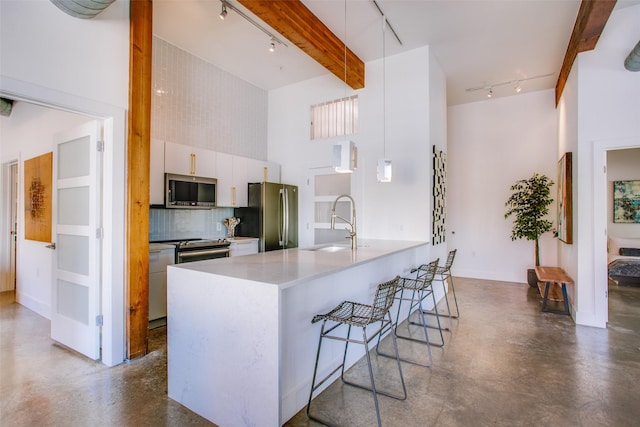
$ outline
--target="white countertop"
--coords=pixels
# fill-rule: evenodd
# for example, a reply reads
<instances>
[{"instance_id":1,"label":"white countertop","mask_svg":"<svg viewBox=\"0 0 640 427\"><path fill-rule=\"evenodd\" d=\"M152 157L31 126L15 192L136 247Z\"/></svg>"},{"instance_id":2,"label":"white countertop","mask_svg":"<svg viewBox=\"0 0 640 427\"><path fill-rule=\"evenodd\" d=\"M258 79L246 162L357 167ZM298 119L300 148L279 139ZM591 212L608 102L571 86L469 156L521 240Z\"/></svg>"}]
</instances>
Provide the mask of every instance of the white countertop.
<instances>
[{"instance_id":1,"label":"white countertop","mask_svg":"<svg viewBox=\"0 0 640 427\"><path fill-rule=\"evenodd\" d=\"M157 243L150 243L149 246L149 250L152 251L157 251L165 249L175 249L175 245L171 244Z\"/></svg>"},{"instance_id":2,"label":"white countertop","mask_svg":"<svg viewBox=\"0 0 640 427\"><path fill-rule=\"evenodd\" d=\"M324 275L334 273L358 264L365 263L390 254L429 244L423 241L399 241L387 240L359 239L357 251L351 251L349 244L340 244L344 249L333 252L300 248L273 251L240 257L232 257L188 263L171 266L169 268L185 269L276 285L282 288L287 288L299 282ZM314 246L313 248L322 248L332 244Z\"/></svg>"},{"instance_id":3,"label":"white countertop","mask_svg":"<svg viewBox=\"0 0 640 427\"><path fill-rule=\"evenodd\" d=\"M253 237L234 237L232 238L226 238L229 242L233 243L237 243L255 240L259 240L259 238Z\"/></svg>"}]
</instances>

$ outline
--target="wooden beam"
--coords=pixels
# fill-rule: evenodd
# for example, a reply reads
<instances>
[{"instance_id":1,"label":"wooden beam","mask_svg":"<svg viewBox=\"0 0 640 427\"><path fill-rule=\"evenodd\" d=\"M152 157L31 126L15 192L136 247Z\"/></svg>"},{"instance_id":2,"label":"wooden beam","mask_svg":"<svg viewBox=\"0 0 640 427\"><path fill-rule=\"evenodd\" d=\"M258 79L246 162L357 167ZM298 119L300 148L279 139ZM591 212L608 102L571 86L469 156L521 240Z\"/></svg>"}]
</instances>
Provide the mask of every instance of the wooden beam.
<instances>
[{"instance_id":1,"label":"wooden beam","mask_svg":"<svg viewBox=\"0 0 640 427\"><path fill-rule=\"evenodd\" d=\"M143 356L148 352L148 272L149 249L148 243L149 223L149 191L150 139L152 52L152 0L130 0L130 70L127 158L126 241L125 257L126 261L127 307L126 319L127 333L127 358L132 359Z\"/></svg>"},{"instance_id":2,"label":"wooden beam","mask_svg":"<svg viewBox=\"0 0 640 427\"><path fill-rule=\"evenodd\" d=\"M573 65L578 53L594 49L601 34L612 11L615 6L617 0L582 0L582 1L565 55L561 70L558 79L556 87L556 107L562 95L563 90Z\"/></svg>"},{"instance_id":3,"label":"wooden beam","mask_svg":"<svg viewBox=\"0 0 640 427\"><path fill-rule=\"evenodd\" d=\"M322 22L299 0L237 0L245 7L268 25L294 44L340 79L354 89L365 88L365 72L364 63ZM346 68L345 65L345 48L346 50Z\"/></svg>"}]
</instances>

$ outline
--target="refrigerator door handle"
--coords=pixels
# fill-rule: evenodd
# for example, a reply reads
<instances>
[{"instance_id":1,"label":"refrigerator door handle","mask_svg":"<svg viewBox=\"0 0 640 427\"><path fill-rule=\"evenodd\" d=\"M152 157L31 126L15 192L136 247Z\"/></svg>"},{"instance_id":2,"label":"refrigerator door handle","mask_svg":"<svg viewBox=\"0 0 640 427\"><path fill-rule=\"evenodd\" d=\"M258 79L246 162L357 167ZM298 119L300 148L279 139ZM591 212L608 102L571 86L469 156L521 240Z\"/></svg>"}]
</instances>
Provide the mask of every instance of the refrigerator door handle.
<instances>
[{"instance_id":1,"label":"refrigerator door handle","mask_svg":"<svg viewBox=\"0 0 640 427\"><path fill-rule=\"evenodd\" d=\"M284 218L285 196L284 189L281 188L279 191L279 195L278 224L278 234L279 246L282 247L284 246L284 229L285 225Z\"/></svg>"},{"instance_id":2,"label":"refrigerator door handle","mask_svg":"<svg viewBox=\"0 0 640 427\"><path fill-rule=\"evenodd\" d=\"M288 190L286 187L284 190L284 211L283 209L284 215L284 229L283 238L284 242L283 246L286 248L288 246L289 238L289 195Z\"/></svg>"}]
</instances>

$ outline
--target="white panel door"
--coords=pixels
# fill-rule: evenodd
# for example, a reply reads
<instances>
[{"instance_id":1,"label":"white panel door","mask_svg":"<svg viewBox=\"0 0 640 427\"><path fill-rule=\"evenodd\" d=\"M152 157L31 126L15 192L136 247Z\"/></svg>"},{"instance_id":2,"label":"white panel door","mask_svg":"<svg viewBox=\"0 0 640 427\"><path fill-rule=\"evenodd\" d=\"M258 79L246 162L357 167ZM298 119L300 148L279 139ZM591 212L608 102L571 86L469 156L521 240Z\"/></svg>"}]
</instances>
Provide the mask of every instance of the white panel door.
<instances>
[{"instance_id":1,"label":"white panel door","mask_svg":"<svg viewBox=\"0 0 640 427\"><path fill-rule=\"evenodd\" d=\"M51 338L95 360L100 359L100 329L99 325L100 293L101 288L100 281L100 208L101 154L96 146L101 134L101 122L93 121L79 127L61 133L55 136L56 148L54 156L54 181L56 186L54 205L55 241L56 247L54 260L51 317Z\"/></svg>"}]
</instances>

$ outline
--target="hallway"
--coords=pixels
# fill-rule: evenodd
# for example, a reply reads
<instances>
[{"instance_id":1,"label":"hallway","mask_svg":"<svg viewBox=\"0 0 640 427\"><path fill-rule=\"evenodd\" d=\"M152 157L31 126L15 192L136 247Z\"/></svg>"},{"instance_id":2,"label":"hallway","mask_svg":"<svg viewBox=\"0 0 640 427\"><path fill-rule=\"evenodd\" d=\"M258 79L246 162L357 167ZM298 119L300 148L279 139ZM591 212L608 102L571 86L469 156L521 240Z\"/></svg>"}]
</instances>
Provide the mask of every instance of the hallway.
<instances>
[{"instance_id":1,"label":"hallway","mask_svg":"<svg viewBox=\"0 0 640 427\"><path fill-rule=\"evenodd\" d=\"M639 425L640 407L637 402L640 379L640 288L610 287L610 325L608 329L576 327L569 317L540 312L540 298L536 291L523 284L459 278L456 285L462 316L446 334L444 348L433 348L434 366L429 369L403 363L408 395L406 402L379 397L383 424L394 426L484 426L488 425L621 426ZM11 292L0 294L0 415L3 425L20 426L195 426L212 424L167 397L166 352L166 328L151 330L149 352L146 357L111 368L88 360L52 342L49 336L49 321L15 303ZM371 394L336 382L314 402L314 411L324 412L341 425L358 426L376 425ZM315 426L302 410L286 426ZM399 340L400 351L410 351L407 343Z\"/></svg>"}]
</instances>

